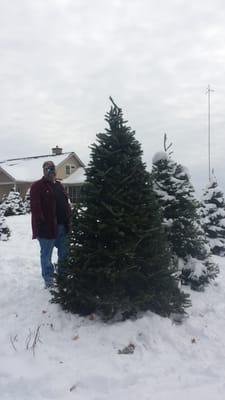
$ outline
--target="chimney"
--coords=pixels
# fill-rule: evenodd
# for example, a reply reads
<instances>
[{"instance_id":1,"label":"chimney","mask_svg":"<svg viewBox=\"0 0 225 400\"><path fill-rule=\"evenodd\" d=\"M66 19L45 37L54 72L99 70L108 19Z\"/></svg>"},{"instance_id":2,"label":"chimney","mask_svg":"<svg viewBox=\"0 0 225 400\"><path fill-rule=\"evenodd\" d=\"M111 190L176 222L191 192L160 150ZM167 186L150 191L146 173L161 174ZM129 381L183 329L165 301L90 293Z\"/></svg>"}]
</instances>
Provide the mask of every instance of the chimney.
<instances>
[{"instance_id":1,"label":"chimney","mask_svg":"<svg viewBox=\"0 0 225 400\"><path fill-rule=\"evenodd\" d=\"M62 148L58 147L58 145L55 146L57 147L52 148L52 155L58 155L62 154Z\"/></svg>"}]
</instances>

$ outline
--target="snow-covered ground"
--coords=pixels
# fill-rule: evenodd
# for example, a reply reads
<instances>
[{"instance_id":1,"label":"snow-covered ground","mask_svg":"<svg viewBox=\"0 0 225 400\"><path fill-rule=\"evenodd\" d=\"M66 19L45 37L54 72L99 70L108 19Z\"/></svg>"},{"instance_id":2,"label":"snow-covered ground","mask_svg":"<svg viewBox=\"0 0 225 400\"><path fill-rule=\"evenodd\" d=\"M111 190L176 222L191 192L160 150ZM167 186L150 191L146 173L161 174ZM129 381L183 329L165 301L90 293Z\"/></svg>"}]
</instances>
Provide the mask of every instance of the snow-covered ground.
<instances>
[{"instance_id":1,"label":"snow-covered ground","mask_svg":"<svg viewBox=\"0 0 225 400\"><path fill-rule=\"evenodd\" d=\"M7 217L7 222L12 232L11 240L0 243L0 400L65 400L69 399L82 400L199 400L224 400L225 396L225 259L215 258L220 265L221 273L215 282L202 293L191 292L192 306L188 311L189 317L180 325L174 324L170 319L162 318L150 312L137 321L128 321L111 325L91 318L83 318L63 312L58 305L51 304L49 291L44 289L40 272L38 243L31 240L30 216ZM118 352L130 343L134 343L135 349L133 354L119 354Z\"/></svg>"}]
</instances>

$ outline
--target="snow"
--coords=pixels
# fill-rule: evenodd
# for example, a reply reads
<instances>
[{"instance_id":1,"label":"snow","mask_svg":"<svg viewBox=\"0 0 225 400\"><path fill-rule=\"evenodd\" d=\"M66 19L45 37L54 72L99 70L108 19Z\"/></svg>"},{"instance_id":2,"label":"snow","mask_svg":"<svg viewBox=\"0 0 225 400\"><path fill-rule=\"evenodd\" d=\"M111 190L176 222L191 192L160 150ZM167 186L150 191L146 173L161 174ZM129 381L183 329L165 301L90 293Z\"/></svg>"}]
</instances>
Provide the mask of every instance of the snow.
<instances>
[{"instance_id":1,"label":"snow","mask_svg":"<svg viewBox=\"0 0 225 400\"><path fill-rule=\"evenodd\" d=\"M192 307L187 310L189 315L182 324L177 325L172 320L147 312L139 320L108 324L104 323L94 318L83 318L63 312L58 305L50 303L50 293L44 287L40 274L38 242L31 240L30 215L7 217L7 223L12 233L9 241L0 243L0 265L1 269L0 292L0 396L1 400L70 400L183 400L195 399L204 400L224 400L225 384L225 365L224 361L225 343L225 259L214 256L215 262L219 264L221 272L216 281L207 288L205 292L191 292ZM118 354L129 344L135 345L133 354Z\"/></svg>"},{"instance_id":2,"label":"snow","mask_svg":"<svg viewBox=\"0 0 225 400\"><path fill-rule=\"evenodd\" d=\"M176 197L173 195L169 195L165 190L161 189L159 185L158 186L158 182L156 183L155 183L154 187L155 191L159 197L163 198L163 201L168 202L176 201Z\"/></svg>"},{"instance_id":3,"label":"snow","mask_svg":"<svg viewBox=\"0 0 225 400\"><path fill-rule=\"evenodd\" d=\"M198 279L202 276L203 272L207 273L207 269L204 265L203 262L197 259L190 257L188 264L187 264L189 269L190 268L192 272L192 279Z\"/></svg>"},{"instance_id":4,"label":"snow","mask_svg":"<svg viewBox=\"0 0 225 400\"><path fill-rule=\"evenodd\" d=\"M210 244L211 249L212 248L219 247L217 248L221 249L221 253L224 253L224 250L223 249L225 245L225 239L223 238L213 238L209 237L208 240Z\"/></svg>"},{"instance_id":5,"label":"snow","mask_svg":"<svg viewBox=\"0 0 225 400\"><path fill-rule=\"evenodd\" d=\"M190 181L191 179L191 175L189 170L188 167L182 165L182 171L185 176L186 174Z\"/></svg>"},{"instance_id":6,"label":"snow","mask_svg":"<svg viewBox=\"0 0 225 400\"><path fill-rule=\"evenodd\" d=\"M67 178L63 179L63 184L75 184L84 183L86 179L85 170L85 169L81 167L79 168L69 176Z\"/></svg>"},{"instance_id":7,"label":"snow","mask_svg":"<svg viewBox=\"0 0 225 400\"><path fill-rule=\"evenodd\" d=\"M163 160L168 160L169 158L166 152L161 151L156 153L155 153L152 159L152 163L155 164L160 161Z\"/></svg>"}]
</instances>

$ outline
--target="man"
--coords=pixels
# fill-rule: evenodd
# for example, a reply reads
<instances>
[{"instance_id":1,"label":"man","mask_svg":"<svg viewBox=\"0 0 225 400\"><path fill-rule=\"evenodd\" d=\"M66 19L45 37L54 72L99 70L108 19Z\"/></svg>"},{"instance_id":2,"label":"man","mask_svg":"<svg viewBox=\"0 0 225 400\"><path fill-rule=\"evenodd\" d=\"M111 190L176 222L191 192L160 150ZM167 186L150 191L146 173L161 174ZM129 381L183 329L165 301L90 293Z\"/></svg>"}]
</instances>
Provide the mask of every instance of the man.
<instances>
[{"instance_id":1,"label":"man","mask_svg":"<svg viewBox=\"0 0 225 400\"><path fill-rule=\"evenodd\" d=\"M70 228L71 216L71 209L69 204L67 195L61 183L56 180L56 172L54 163L52 161L48 161L43 164L43 177L39 180L33 183L31 187L30 195L32 222L33 239L37 238L40 245L40 253L42 276L45 282L46 287L50 287L53 286L53 282L54 268L51 259L54 246L58 249L58 260L59 268L58 273L60 273L60 263L66 258L67 252L67 247L66 238Z\"/></svg>"}]
</instances>

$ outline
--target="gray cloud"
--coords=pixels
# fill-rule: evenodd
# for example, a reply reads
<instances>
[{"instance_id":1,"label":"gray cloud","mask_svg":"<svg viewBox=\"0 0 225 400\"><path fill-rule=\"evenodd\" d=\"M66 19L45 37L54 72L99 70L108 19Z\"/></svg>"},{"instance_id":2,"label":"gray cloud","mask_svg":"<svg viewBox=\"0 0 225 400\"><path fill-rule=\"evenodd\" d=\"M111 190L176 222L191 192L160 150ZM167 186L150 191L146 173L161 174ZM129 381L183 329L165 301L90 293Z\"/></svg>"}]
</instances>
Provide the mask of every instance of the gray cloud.
<instances>
[{"instance_id":1,"label":"gray cloud","mask_svg":"<svg viewBox=\"0 0 225 400\"><path fill-rule=\"evenodd\" d=\"M73 150L87 163L89 154L88 146L95 140L95 134L105 128L104 115L109 108L109 94L122 107L126 118L142 144L145 160L150 169L153 154L162 148L164 131L174 144L174 157L188 167L198 189L207 183L207 103L206 88L209 82L216 91L212 95L212 162L221 185L225 189L223 174L224 164L225 80L224 76L225 52L225 8L222 0L207 1L163 0L112 0L91 2L87 0L27 0L13 1L0 0L0 81L1 85L0 98L1 115L0 124L0 159L47 153L56 144L61 145L66 151Z\"/></svg>"}]
</instances>

